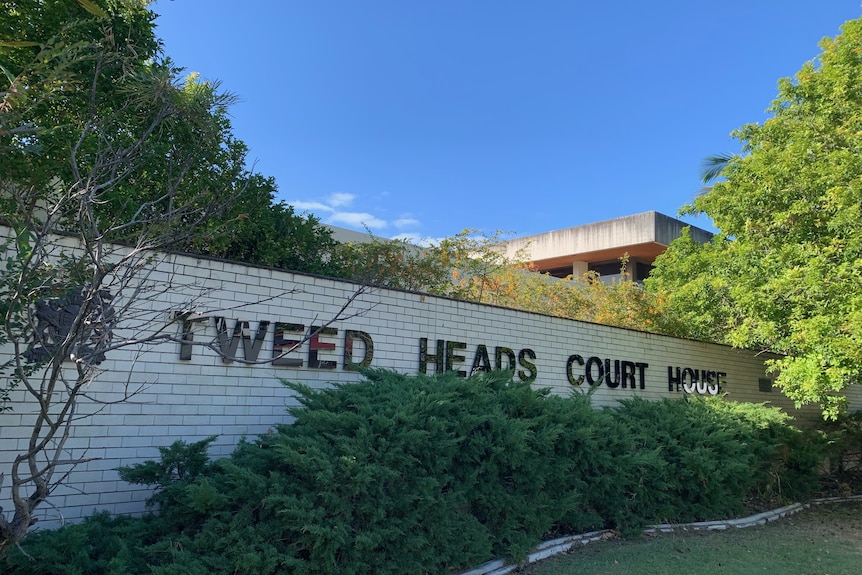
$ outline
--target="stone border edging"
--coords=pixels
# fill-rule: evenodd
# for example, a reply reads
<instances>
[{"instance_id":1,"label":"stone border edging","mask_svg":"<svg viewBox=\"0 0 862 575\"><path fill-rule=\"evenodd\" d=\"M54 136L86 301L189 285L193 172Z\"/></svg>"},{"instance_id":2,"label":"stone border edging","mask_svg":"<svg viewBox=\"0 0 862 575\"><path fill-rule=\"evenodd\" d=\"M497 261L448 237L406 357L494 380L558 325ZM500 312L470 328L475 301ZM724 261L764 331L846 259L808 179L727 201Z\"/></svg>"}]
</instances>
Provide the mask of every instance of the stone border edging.
<instances>
[{"instance_id":1,"label":"stone border edging","mask_svg":"<svg viewBox=\"0 0 862 575\"><path fill-rule=\"evenodd\" d=\"M735 519L679 524L664 524L647 526L643 533L666 533L677 531L725 530L729 528L744 528L764 524L793 514L814 505L843 502L862 501L862 495L816 499L806 504L796 503L747 517ZM455 575L503 575L513 572L521 566L533 563L593 542L613 539L617 535L611 530L602 530L576 535L571 535L542 542L529 554L524 561L517 564L511 564L502 559L489 561L474 569L458 573Z\"/></svg>"}]
</instances>

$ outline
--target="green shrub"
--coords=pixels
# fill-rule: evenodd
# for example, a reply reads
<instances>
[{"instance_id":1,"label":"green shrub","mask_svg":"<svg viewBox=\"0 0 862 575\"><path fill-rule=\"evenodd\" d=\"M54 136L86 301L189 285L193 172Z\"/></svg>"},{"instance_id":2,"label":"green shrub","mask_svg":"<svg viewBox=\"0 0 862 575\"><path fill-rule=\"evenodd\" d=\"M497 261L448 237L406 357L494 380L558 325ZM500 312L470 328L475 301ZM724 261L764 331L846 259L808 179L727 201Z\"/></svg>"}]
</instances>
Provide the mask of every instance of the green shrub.
<instances>
[{"instance_id":1,"label":"green shrub","mask_svg":"<svg viewBox=\"0 0 862 575\"><path fill-rule=\"evenodd\" d=\"M130 573L148 573L146 562L140 552L140 544L158 534L152 531L146 520L127 517L111 517L105 512L92 515L81 523L60 529L38 531L28 536L23 545L27 555L14 547L7 556L6 570L0 570L11 575L84 575L95 574L118 575Z\"/></svg>"},{"instance_id":2,"label":"green shrub","mask_svg":"<svg viewBox=\"0 0 862 575\"><path fill-rule=\"evenodd\" d=\"M741 428L746 428L757 437L758 441L749 445L758 464L753 471L754 477L753 495L768 500L788 501L795 500L805 500L811 497L818 485L819 469L825 456L826 443L824 434L815 429L800 429L791 424L792 418L779 409L762 404L722 401L719 397L707 400L709 406L723 416L730 418L729 424Z\"/></svg>"},{"instance_id":3,"label":"green shrub","mask_svg":"<svg viewBox=\"0 0 862 575\"><path fill-rule=\"evenodd\" d=\"M862 463L862 411L854 414L845 415L831 421L823 422L822 427L823 432L821 435L824 439L824 450L829 462L829 472L840 474L847 471L857 470Z\"/></svg>"},{"instance_id":4,"label":"green shrub","mask_svg":"<svg viewBox=\"0 0 862 575\"><path fill-rule=\"evenodd\" d=\"M636 398L623 401L614 411L636 443L636 449L645 457L625 508L629 515L628 522L636 525L638 519L653 522L684 522L732 516L743 511L743 504L752 490L766 483L781 452L781 442L775 430L787 427L786 416L776 409L749 404L736 404L720 400L698 399L651 401Z\"/></svg>"},{"instance_id":5,"label":"green shrub","mask_svg":"<svg viewBox=\"0 0 862 575\"><path fill-rule=\"evenodd\" d=\"M292 411L297 421L258 441L241 446L232 463L268 478L267 506L275 510L280 536L290 541L291 556L304 560L301 573L405 573L444 572L454 566L469 566L497 555L522 556L560 519L577 516L585 496L575 488L584 482L575 470L604 452L604 466L609 473L613 468L602 425L595 423L606 416L591 409L586 399L562 401L502 373L464 380L453 375L408 377L384 371L368 371L366 381L317 392L295 384L303 408ZM590 526L602 521L593 513ZM579 452L582 462L572 459Z\"/></svg>"},{"instance_id":6,"label":"green shrub","mask_svg":"<svg viewBox=\"0 0 862 575\"><path fill-rule=\"evenodd\" d=\"M627 400L617 409L592 409L589 396L556 397L511 378L511 373L491 373L465 379L453 376L409 376L367 369L365 381L318 390L291 383L302 407L290 410L296 421L252 441L242 441L231 457L209 463L204 455L211 439L191 444L179 442L161 450L161 460L124 468L120 473L128 480L157 486L155 512L145 518L112 520L100 514L77 526L35 536L26 542L36 564L16 554L11 573L37 573L32 565L51 565L41 573L220 574L406 574L445 573L469 567L496 556L521 557L546 534L611 527L629 534L647 523L720 518L739 512L747 494L803 481L816 459L798 431L776 410L762 406L695 400Z\"/></svg>"},{"instance_id":7,"label":"green shrub","mask_svg":"<svg viewBox=\"0 0 862 575\"><path fill-rule=\"evenodd\" d=\"M241 444L231 459L215 462L205 475L178 488L162 501L157 523L171 535L171 544L159 543L146 549L155 574L203 568L212 573L277 573L289 568L298 573L409 573L446 572L455 567L467 567L499 555L521 557L557 524L581 531L603 526L605 522L594 499L606 499L614 490L630 444L607 413L591 409L588 397L554 398L500 372L466 380L451 375L407 377L384 371L368 371L364 382L318 391L290 383L303 407L291 411L296 421L254 441Z\"/></svg>"},{"instance_id":8,"label":"green shrub","mask_svg":"<svg viewBox=\"0 0 862 575\"><path fill-rule=\"evenodd\" d=\"M179 492L187 485L208 473L212 469L207 451L210 445L218 436L211 436L203 440L189 444L179 439L167 447L159 447L160 457L159 461L150 461L130 466L121 466L118 470L119 477L126 482L154 486L155 492L147 502L148 506L159 505L173 501L175 494Z\"/></svg>"}]
</instances>

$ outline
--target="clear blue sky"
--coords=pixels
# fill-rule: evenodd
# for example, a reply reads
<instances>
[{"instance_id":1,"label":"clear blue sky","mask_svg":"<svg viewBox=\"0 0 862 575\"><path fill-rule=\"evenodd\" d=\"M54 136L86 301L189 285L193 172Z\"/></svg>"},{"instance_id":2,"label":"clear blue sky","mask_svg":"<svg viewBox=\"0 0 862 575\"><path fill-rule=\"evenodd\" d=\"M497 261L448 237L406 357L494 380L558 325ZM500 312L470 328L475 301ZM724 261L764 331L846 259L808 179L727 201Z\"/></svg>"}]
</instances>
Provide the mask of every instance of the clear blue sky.
<instances>
[{"instance_id":1,"label":"clear blue sky","mask_svg":"<svg viewBox=\"0 0 862 575\"><path fill-rule=\"evenodd\" d=\"M763 121L780 77L792 76L803 63L818 56L820 38L836 35L842 22L862 16L859 0L657 0L653 2L586 0L158 0L153 6L166 53L187 70L198 72L241 98L232 110L234 133L248 144L258 172L277 179L279 198L332 224L363 230L363 223L378 235L440 238L471 228L510 231L525 235L651 210L673 215L699 191L701 159L712 153L739 151L729 132L745 123ZM688 220L707 228L708 220Z\"/></svg>"}]
</instances>

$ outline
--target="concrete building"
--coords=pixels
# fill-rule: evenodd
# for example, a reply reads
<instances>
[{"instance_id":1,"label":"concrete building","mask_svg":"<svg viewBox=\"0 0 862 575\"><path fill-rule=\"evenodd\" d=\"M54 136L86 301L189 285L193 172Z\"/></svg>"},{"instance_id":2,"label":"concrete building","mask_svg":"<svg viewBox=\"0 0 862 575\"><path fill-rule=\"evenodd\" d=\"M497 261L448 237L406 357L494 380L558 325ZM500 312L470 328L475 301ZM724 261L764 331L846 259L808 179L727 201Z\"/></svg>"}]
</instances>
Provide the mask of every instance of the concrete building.
<instances>
[{"instance_id":1,"label":"concrete building","mask_svg":"<svg viewBox=\"0 0 862 575\"><path fill-rule=\"evenodd\" d=\"M680 237L684 228L689 226L691 235L695 240L704 243L712 239L712 233L655 211L648 211L643 213L507 240L507 256L525 258L534 265L537 271L561 278L570 275L578 277L590 271L598 272L604 279L620 278L620 258L627 254L629 258L628 270L634 280L641 281L647 277L657 256L664 252L673 240Z\"/></svg>"},{"instance_id":2,"label":"concrete building","mask_svg":"<svg viewBox=\"0 0 862 575\"><path fill-rule=\"evenodd\" d=\"M329 230L332 234L332 238L337 241L343 243L368 243L375 240L386 241L386 238L375 236L367 231L358 231L327 224L322 224L323 227Z\"/></svg>"}]
</instances>

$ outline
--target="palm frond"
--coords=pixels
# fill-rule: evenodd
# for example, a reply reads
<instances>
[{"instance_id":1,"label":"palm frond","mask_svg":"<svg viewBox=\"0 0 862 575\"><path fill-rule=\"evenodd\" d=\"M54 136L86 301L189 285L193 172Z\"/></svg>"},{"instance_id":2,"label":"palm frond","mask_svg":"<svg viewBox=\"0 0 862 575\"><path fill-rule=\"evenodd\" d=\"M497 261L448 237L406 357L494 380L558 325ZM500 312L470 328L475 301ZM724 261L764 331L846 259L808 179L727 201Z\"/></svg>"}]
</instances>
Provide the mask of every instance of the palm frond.
<instances>
[{"instance_id":1,"label":"palm frond","mask_svg":"<svg viewBox=\"0 0 862 575\"><path fill-rule=\"evenodd\" d=\"M704 159L701 165L702 169L700 174L702 183L706 184L714 180L719 177L724 169L729 165L730 161L734 158L734 154L725 153L721 153L708 156Z\"/></svg>"}]
</instances>

